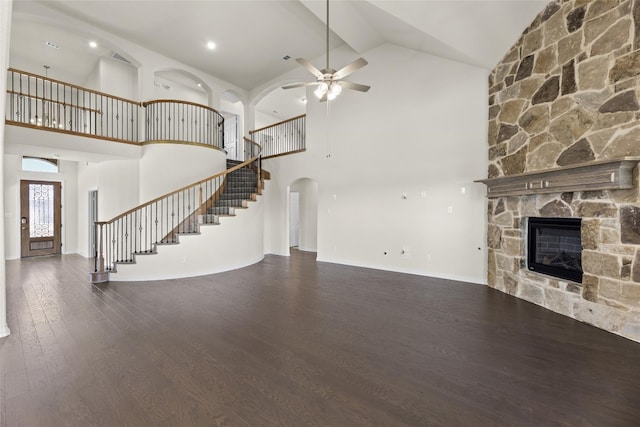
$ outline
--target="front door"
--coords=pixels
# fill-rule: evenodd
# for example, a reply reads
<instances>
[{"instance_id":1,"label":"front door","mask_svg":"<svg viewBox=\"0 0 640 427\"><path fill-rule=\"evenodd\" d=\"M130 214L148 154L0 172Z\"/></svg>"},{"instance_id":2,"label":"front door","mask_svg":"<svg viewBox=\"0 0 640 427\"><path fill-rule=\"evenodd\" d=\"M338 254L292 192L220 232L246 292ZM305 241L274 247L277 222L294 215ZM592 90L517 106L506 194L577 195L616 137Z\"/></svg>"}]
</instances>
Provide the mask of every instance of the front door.
<instances>
[{"instance_id":1,"label":"front door","mask_svg":"<svg viewBox=\"0 0 640 427\"><path fill-rule=\"evenodd\" d=\"M61 254L61 186L60 182L31 181L21 180L21 257L27 257L57 254Z\"/></svg>"}]
</instances>

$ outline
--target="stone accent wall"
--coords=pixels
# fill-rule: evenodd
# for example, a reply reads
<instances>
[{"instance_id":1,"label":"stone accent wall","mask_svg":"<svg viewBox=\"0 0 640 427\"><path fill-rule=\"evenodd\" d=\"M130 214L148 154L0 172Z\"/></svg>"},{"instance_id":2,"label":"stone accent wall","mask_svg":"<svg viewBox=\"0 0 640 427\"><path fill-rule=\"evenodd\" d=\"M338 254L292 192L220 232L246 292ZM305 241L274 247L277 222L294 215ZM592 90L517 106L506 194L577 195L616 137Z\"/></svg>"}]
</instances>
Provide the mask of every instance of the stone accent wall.
<instances>
[{"instance_id":1,"label":"stone accent wall","mask_svg":"<svg viewBox=\"0 0 640 427\"><path fill-rule=\"evenodd\" d=\"M491 73L489 79L489 178L629 156L640 156L640 0L557 0L549 3L524 32L522 36ZM490 199L488 205L488 283L492 287L612 332L640 341L640 196L636 171L633 190L596 191L543 195L518 196ZM582 230L584 280L581 284L559 280L528 271L526 267L526 217L583 217Z\"/></svg>"}]
</instances>

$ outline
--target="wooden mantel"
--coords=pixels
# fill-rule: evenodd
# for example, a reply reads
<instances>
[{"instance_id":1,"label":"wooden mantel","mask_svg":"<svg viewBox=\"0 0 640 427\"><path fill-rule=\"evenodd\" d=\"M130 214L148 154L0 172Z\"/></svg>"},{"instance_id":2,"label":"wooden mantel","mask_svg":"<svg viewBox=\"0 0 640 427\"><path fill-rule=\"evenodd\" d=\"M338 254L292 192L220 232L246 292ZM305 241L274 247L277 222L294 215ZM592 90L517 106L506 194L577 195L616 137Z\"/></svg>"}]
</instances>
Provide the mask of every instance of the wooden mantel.
<instances>
[{"instance_id":1,"label":"wooden mantel","mask_svg":"<svg viewBox=\"0 0 640 427\"><path fill-rule=\"evenodd\" d=\"M629 189L634 187L633 176L633 170L640 161L640 157L627 157L618 159L596 161L588 163L519 174L473 181L487 184L487 198L507 196L599 190Z\"/></svg>"}]
</instances>

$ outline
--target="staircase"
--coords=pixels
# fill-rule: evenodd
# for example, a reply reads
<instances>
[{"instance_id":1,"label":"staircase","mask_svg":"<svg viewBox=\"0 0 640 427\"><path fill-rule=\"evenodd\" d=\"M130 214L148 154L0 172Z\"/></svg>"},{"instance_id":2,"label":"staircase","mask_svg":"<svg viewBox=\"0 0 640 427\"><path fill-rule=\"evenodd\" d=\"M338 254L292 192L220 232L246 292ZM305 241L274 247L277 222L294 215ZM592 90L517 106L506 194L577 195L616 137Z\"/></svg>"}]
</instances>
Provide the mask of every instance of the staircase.
<instances>
[{"instance_id":1,"label":"staircase","mask_svg":"<svg viewBox=\"0 0 640 427\"><path fill-rule=\"evenodd\" d=\"M236 170L227 175L223 191L219 198L214 202L213 206L207 209L207 215L230 216L234 215L235 209L248 208L248 201L255 201L257 195L261 194L262 189L255 171L248 167L244 167ZM227 160L227 169L233 168L241 163L240 161L231 160Z\"/></svg>"},{"instance_id":2,"label":"staircase","mask_svg":"<svg viewBox=\"0 0 640 427\"><path fill-rule=\"evenodd\" d=\"M190 236L199 235L216 236L221 241L236 241L238 247L254 247L247 253L255 263L258 256L262 256L262 244L254 245L255 237L260 235L260 229L250 230L254 227L248 225L246 220L262 213L262 203L257 203L258 208L237 218L230 218L231 222L222 227L202 228L207 225L219 225L224 217L236 217L239 209L246 210L251 202L256 202L264 187L264 179L269 179L269 173L261 170L259 156L250 161L227 160L226 171L151 201L108 222L100 223L99 235L104 243L105 253L104 261L98 256L95 271L90 275L93 283L109 281L109 273L119 273L111 280L141 280L144 274L159 274L165 270L169 276L179 273L185 277L199 269L204 273L209 273L191 262L206 254L212 255L219 250L205 244L196 250ZM230 251L228 245L219 245L222 252L215 259L220 260L228 256L227 264L243 262L244 255ZM201 259L197 264L212 267L211 258ZM191 270L185 271L186 264L191 264ZM132 264L138 264L134 272ZM233 237L227 236L233 230ZM261 222L253 220L257 225Z\"/></svg>"},{"instance_id":3,"label":"staircase","mask_svg":"<svg viewBox=\"0 0 640 427\"><path fill-rule=\"evenodd\" d=\"M206 203L202 211L196 211L188 217L177 227L165 236L158 245L179 244L179 235L193 234L199 234L201 225L220 225L219 217L235 217L235 209L248 209L248 202L257 200L257 195L262 194L262 180L258 180L257 173L250 167L246 166L227 174L225 179L221 186L222 192ZM228 170L241 164L241 161L227 160L226 165ZM151 252L136 252L132 255L156 253L155 247ZM118 263L136 263L132 260Z\"/></svg>"},{"instance_id":4,"label":"staircase","mask_svg":"<svg viewBox=\"0 0 640 427\"><path fill-rule=\"evenodd\" d=\"M93 283L109 281L109 273L119 272L113 280L150 280L196 276L238 268L257 262L264 256L263 237L263 226L264 204L258 199L270 174L260 168L264 157L262 145L249 138L243 138L244 162L228 160L226 170L142 204L107 221L95 221L98 248L91 277ZM305 150L305 116L303 115L250 133L269 147L269 157L298 153ZM224 217L236 217L223 227L203 227L222 223ZM247 210L250 202L255 202L255 209ZM222 128L218 125L219 137L223 138Z\"/></svg>"}]
</instances>

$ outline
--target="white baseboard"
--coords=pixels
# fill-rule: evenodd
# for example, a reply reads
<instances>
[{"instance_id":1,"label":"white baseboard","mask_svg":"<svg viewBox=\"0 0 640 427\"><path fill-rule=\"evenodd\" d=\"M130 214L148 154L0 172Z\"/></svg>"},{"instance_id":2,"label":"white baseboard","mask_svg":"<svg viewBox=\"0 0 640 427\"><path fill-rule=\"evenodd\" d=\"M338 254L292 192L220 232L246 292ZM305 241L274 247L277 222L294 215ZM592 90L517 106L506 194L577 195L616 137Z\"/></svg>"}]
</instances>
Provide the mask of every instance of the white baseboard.
<instances>
[{"instance_id":1,"label":"white baseboard","mask_svg":"<svg viewBox=\"0 0 640 427\"><path fill-rule=\"evenodd\" d=\"M0 338L2 338L10 335L10 329L7 327L0 327Z\"/></svg>"}]
</instances>

